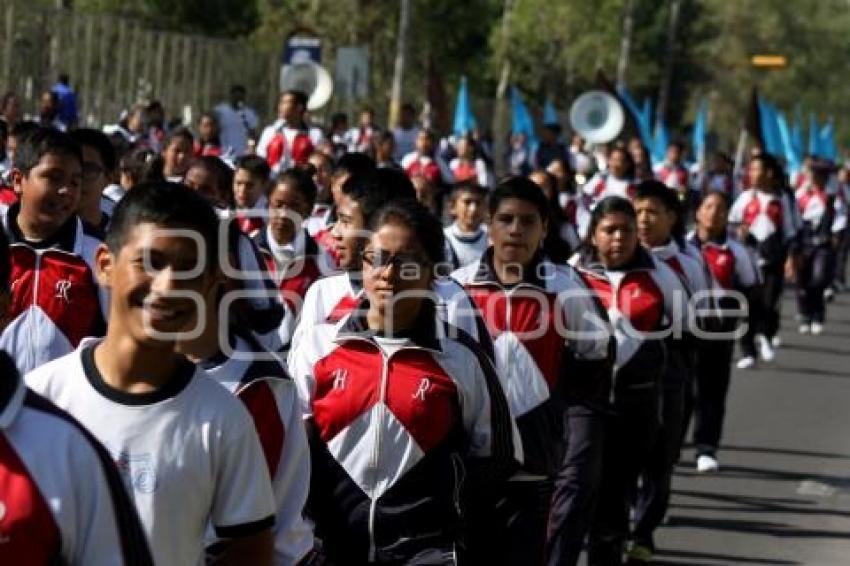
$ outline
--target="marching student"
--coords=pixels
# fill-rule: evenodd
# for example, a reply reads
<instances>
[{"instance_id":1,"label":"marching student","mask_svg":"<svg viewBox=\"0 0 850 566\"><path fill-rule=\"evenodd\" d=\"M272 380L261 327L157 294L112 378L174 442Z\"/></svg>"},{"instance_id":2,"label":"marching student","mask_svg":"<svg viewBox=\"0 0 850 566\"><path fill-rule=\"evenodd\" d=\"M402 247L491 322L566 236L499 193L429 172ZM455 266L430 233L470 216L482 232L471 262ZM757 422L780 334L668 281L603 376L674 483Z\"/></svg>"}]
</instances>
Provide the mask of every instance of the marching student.
<instances>
[{"instance_id":1,"label":"marching student","mask_svg":"<svg viewBox=\"0 0 850 566\"><path fill-rule=\"evenodd\" d=\"M451 172L455 183L472 180L482 187L491 187L491 182L485 161L476 155L477 150L476 145L471 136L467 134L458 139L456 145L457 156L449 162L449 169Z\"/></svg>"},{"instance_id":2,"label":"marching student","mask_svg":"<svg viewBox=\"0 0 850 566\"><path fill-rule=\"evenodd\" d=\"M592 566L620 564L629 534L629 506L634 499L639 475L646 468L656 439L659 422L659 402L667 355L666 338L688 328L688 296L682 282L673 270L639 245L637 235L637 219L634 207L627 199L614 196L601 200L592 212L585 249L573 259L586 284L594 291L607 310L617 340L616 361L614 366L613 413L607 418L599 499L590 530L588 548L588 564Z\"/></svg>"},{"instance_id":3,"label":"marching student","mask_svg":"<svg viewBox=\"0 0 850 566\"><path fill-rule=\"evenodd\" d=\"M565 263L580 244L580 239L576 230L577 202L570 193L559 192L559 181L557 176L546 170L538 169L530 173L528 178L540 187L549 202L549 221L547 233L544 238L543 247L550 259L556 263ZM559 164L563 164L562 160L553 160L548 167L557 169Z\"/></svg>"},{"instance_id":4,"label":"marching student","mask_svg":"<svg viewBox=\"0 0 850 566\"><path fill-rule=\"evenodd\" d=\"M844 210L836 211L835 203L837 199L834 189L838 186L829 187L830 170L828 164L816 162L811 166L811 180L806 182L795 193L795 198L803 223L797 242L799 250L795 263L795 278L798 309L800 320L799 333L818 335L823 332L826 315L825 292L832 282L835 268L835 247L837 243L832 235L837 215L847 214Z\"/></svg>"},{"instance_id":5,"label":"marching student","mask_svg":"<svg viewBox=\"0 0 850 566\"><path fill-rule=\"evenodd\" d=\"M421 129L417 135L415 149L406 155L401 161L401 166L411 179L417 176L423 176L431 184L437 187L454 182L452 172L441 157L437 155L435 143L435 133L429 129Z\"/></svg>"},{"instance_id":6,"label":"marching student","mask_svg":"<svg viewBox=\"0 0 850 566\"><path fill-rule=\"evenodd\" d=\"M101 234L105 233L106 227L109 221L109 216L102 210L103 192L108 185L116 165L116 156L114 148L108 137L99 130L84 128L71 131L69 135L81 147L82 155L81 197L76 212L80 219Z\"/></svg>"},{"instance_id":7,"label":"marching student","mask_svg":"<svg viewBox=\"0 0 850 566\"><path fill-rule=\"evenodd\" d=\"M305 118L307 110L308 97L303 91L289 90L280 94L277 108L278 118L275 122L264 129L257 144L257 155L266 159L271 167L271 177L275 178L281 173L295 166L306 163L313 150L318 147L325 137L319 128L310 126Z\"/></svg>"},{"instance_id":8,"label":"marching student","mask_svg":"<svg viewBox=\"0 0 850 566\"><path fill-rule=\"evenodd\" d=\"M241 312L232 308L226 310L220 319L221 302L227 287L226 278L219 272L221 286L206 296L206 324L199 337L179 342L178 350L203 368L207 374L241 400L251 415L261 444L272 483L276 512L274 530L275 566L290 566L306 563L313 554L313 530L302 515L309 489L310 463L302 412L295 385L280 362L245 329L251 325ZM224 543L212 533L208 533L207 555L215 556L221 553Z\"/></svg>"},{"instance_id":9,"label":"marching student","mask_svg":"<svg viewBox=\"0 0 850 566\"><path fill-rule=\"evenodd\" d=\"M77 565L137 564L148 565L152 562L145 535L134 508L123 487L122 481L109 455L91 435L69 415L26 387L11 358L4 352L0 352L0 499L4 504L2 522L3 542L0 546L0 562L7 564L44 564L59 563ZM11 298L10 280L11 270L9 242L0 231L0 311L3 315L0 325L6 325L6 309Z\"/></svg>"},{"instance_id":10,"label":"marching student","mask_svg":"<svg viewBox=\"0 0 850 566\"><path fill-rule=\"evenodd\" d=\"M332 229L340 273L319 279L310 286L305 296L298 324L293 334L293 343L297 343L300 335L313 325L326 322L335 323L351 312L363 295L362 274L362 250L370 234L368 228L373 217L381 207L391 202L416 200L413 186L408 177L399 170L377 170L370 176L349 178L342 186L338 210L338 219ZM432 289L439 298L437 313L440 318L469 334L492 359L492 343L476 307L458 284L448 277L439 277L433 281ZM451 270L452 266L440 265Z\"/></svg>"},{"instance_id":11,"label":"marching student","mask_svg":"<svg viewBox=\"0 0 850 566\"><path fill-rule=\"evenodd\" d=\"M634 173L634 164L628 151L623 146L614 146L607 155L607 167L594 175L582 188L582 195L584 208L591 211L598 202L609 196L617 196L629 199L633 198L636 188L633 177ZM589 215L580 216L579 233L583 238L587 233L587 224L589 220Z\"/></svg>"},{"instance_id":12,"label":"marching student","mask_svg":"<svg viewBox=\"0 0 850 566\"><path fill-rule=\"evenodd\" d=\"M771 362L775 357L772 341L778 334L780 317L779 306L785 278L789 248L797 233L794 219L793 202L786 198L781 187L783 174L780 165L773 156L764 153L753 156L747 170L750 187L742 192L734 202L729 213L729 223L737 233L738 239L757 253L762 282L755 291L750 305L752 322L741 342L742 355L737 364L738 369L750 369L756 365L756 353L764 361Z\"/></svg>"},{"instance_id":13,"label":"marching student","mask_svg":"<svg viewBox=\"0 0 850 566\"><path fill-rule=\"evenodd\" d=\"M487 192L483 187L474 181L463 181L455 184L450 195L449 210L454 219L453 223L444 229L444 234L446 241L446 260L451 263L454 269L463 267L479 259L489 245L489 240L486 225L484 221L486 213L485 204Z\"/></svg>"},{"instance_id":14,"label":"marching student","mask_svg":"<svg viewBox=\"0 0 850 566\"><path fill-rule=\"evenodd\" d=\"M229 92L229 100L216 105L214 109L215 116L220 127L220 134L221 146L225 153L238 157L246 153L249 148L253 150L253 143L256 139L256 131L259 124L259 119L254 109L247 105L245 101L247 91L243 85L236 84L232 86Z\"/></svg>"},{"instance_id":15,"label":"marching student","mask_svg":"<svg viewBox=\"0 0 850 566\"><path fill-rule=\"evenodd\" d=\"M717 327L718 335L700 343L699 363L696 369L693 440L696 447L696 470L701 473L716 472L719 468L717 453L719 446L725 412L725 405L730 379L734 342L734 334L740 323L748 323L747 298L751 297L760 280L760 274L754 254L729 235L728 222L729 196L723 191L709 191L702 194L702 200L696 211L696 227L688 237L689 242L698 247L711 273L716 292L721 292L716 301L721 310L721 324ZM737 297L730 292L738 292Z\"/></svg>"},{"instance_id":16,"label":"marching student","mask_svg":"<svg viewBox=\"0 0 850 566\"><path fill-rule=\"evenodd\" d=\"M99 282L111 292L109 324L105 338L84 340L75 351L26 375L27 384L78 419L109 450L123 476L142 520L157 565L198 564L203 557L206 528L212 523L217 536L227 541L219 564L271 564L273 548L272 533L275 509L268 469L250 416L243 404L182 355L175 353L177 339L186 340L202 322L204 298L217 289L215 273L218 263L218 217L203 197L179 185L163 183L136 187L118 204L105 243L97 249L96 269ZM192 231L204 240L203 250L193 238L176 236L173 230Z\"/></svg>"},{"instance_id":17,"label":"marching student","mask_svg":"<svg viewBox=\"0 0 850 566\"><path fill-rule=\"evenodd\" d=\"M309 288L317 279L334 273L336 269L335 263L328 253L323 250L307 232L303 224L315 205L316 187L309 170L291 169L279 175L268 193L268 204L269 218L267 226L254 237L254 242L263 254L268 269L279 290L282 302L287 306L287 312L277 332L280 343L268 344L274 350L284 351L288 349L297 318L300 312L304 296Z\"/></svg>"},{"instance_id":18,"label":"marching student","mask_svg":"<svg viewBox=\"0 0 850 566\"><path fill-rule=\"evenodd\" d=\"M515 434L508 408L489 360L467 335L454 329L437 316L437 306L430 290L436 265L442 260L443 246L440 223L414 200L389 204L376 214L362 256L365 294L352 311L337 323L317 324L307 329L289 354L289 367L304 403L313 466L308 511L331 562L342 564L465 564L462 518L469 509L464 497L466 485L497 485L515 466ZM357 456L372 453L374 462Z\"/></svg>"},{"instance_id":19,"label":"marching student","mask_svg":"<svg viewBox=\"0 0 850 566\"><path fill-rule=\"evenodd\" d=\"M119 181L120 185L125 192L131 190L134 186L145 183L164 181L163 168L163 161L162 157L151 149L144 148L140 148L132 151L122 157L119 163L119 168L120 174Z\"/></svg>"},{"instance_id":20,"label":"marching student","mask_svg":"<svg viewBox=\"0 0 850 566\"><path fill-rule=\"evenodd\" d=\"M235 205L238 225L242 232L250 236L254 236L265 227L266 222L265 213L267 209L267 200L265 195L269 181L271 170L266 160L258 156L252 155L246 155L236 158L233 177L233 200Z\"/></svg>"},{"instance_id":21,"label":"marching student","mask_svg":"<svg viewBox=\"0 0 850 566\"><path fill-rule=\"evenodd\" d=\"M687 169L682 162L684 150L683 144L676 142L672 142L667 147L664 161L656 165L653 170L656 179L664 184L670 189L674 190L679 194L681 199L685 200L684 195L687 195L689 174Z\"/></svg>"},{"instance_id":22,"label":"marching student","mask_svg":"<svg viewBox=\"0 0 850 566\"><path fill-rule=\"evenodd\" d=\"M502 181L489 197L489 234L492 244L481 258L451 275L463 286L482 314L495 349L495 362L513 415L522 438L524 458L522 469L507 482L504 493L480 495L491 506L475 525L476 544L488 549L487 563L519 564L542 563L547 555L549 564L570 563L578 554L592 504L602 445L599 420L610 386L610 336L604 316L573 268L551 262L540 247L548 226L549 204L539 187L526 178L512 177Z\"/></svg>"},{"instance_id":23,"label":"marching student","mask_svg":"<svg viewBox=\"0 0 850 566\"><path fill-rule=\"evenodd\" d=\"M162 142L162 148L161 153L163 160L163 175L167 181L176 182L182 182L188 168L192 160L192 155L194 140L193 136L189 129L184 127L178 127L166 134Z\"/></svg>"},{"instance_id":24,"label":"marching student","mask_svg":"<svg viewBox=\"0 0 850 566\"><path fill-rule=\"evenodd\" d=\"M365 107L360 112L358 125L348 130L344 136L344 141L347 147L348 152L368 153L372 148L372 142L379 134L381 130L374 123L374 113L373 109L369 107Z\"/></svg>"},{"instance_id":25,"label":"marching student","mask_svg":"<svg viewBox=\"0 0 850 566\"><path fill-rule=\"evenodd\" d=\"M11 354L22 374L73 350L84 336L102 336L104 323L97 285L93 277L94 253L100 242L100 237L74 214L79 202L82 171L82 155L78 144L65 134L50 128L39 128L24 137L17 148L12 180L21 200L3 210L2 223L11 245L12 278L15 282L7 315L12 322L0 333L0 347Z\"/></svg>"},{"instance_id":26,"label":"marching student","mask_svg":"<svg viewBox=\"0 0 850 566\"><path fill-rule=\"evenodd\" d=\"M209 156L218 157L223 155L223 151L220 139L218 119L214 113L210 112L204 112L199 116L197 124L197 136L193 144L192 156L196 157Z\"/></svg>"},{"instance_id":27,"label":"marching student","mask_svg":"<svg viewBox=\"0 0 850 566\"><path fill-rule=\"evenodd\" d=\"M655 549L653 534L665 517L670 499L673 468L678 460L684 433L686 397L692 389L696 360L696 342L691 329L684 329L680 337L671 336L666 340L667 356L661 384L661 417L659 429L646 469L642 471L640 486L635 504L635 521L629 557L634 564L650 563ZM637 233L640 244L658 260L662 261L676 273L684 284L692 309L707 309L711 306L707 293L710 288L703 265L685 252L684 233L676 234L677 227L684 227L684 211L676 193L659 181L649 180L638 185L634 200L637 222ZM695 310L691 321L698 324L702 322Z\"/></svg>"},{"instance_id":28,"label":"marching student","mask_svg":"<svg viewBox=\"0 0 850 566\"><path fill-rule=\"evenodd\" d=\"M401 170L401 165L394 159L395 151L395 138L391 131L384 131L374 138L372 152L375 157L376 166L379 168L388 168Z\"/></svg>"}]
</instances>

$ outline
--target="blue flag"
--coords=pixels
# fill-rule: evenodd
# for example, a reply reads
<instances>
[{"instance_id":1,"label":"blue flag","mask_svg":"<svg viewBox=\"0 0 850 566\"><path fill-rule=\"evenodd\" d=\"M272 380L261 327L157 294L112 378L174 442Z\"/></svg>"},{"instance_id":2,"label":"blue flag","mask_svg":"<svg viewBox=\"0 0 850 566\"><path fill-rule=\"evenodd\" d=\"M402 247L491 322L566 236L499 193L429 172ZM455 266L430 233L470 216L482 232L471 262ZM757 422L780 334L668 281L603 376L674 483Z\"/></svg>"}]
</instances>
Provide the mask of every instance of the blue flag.
<instances>
[{"instance_id":1,"label":"blue flag","mask_svg":"<svg viewBox=\"0 0 850 566\"><path fill-rule=\"evenodd\" d=\"M655 125L654 137L651 152L652 160L654 164L660 163L664 161L666 155L666 151L669 144L669 133L665 124L664 121L657 118Z\"/></svg>"},{"instance_id":2,"label":"blue flag","mask_svg":"<svg viewBox=\"0 0 850 566\"><path fill-rule=\"evenodd\" d=\"M838 158L837 150L834 138L834 120L832 118L819 130L819 146L820 152L819 156L830 160L834 161Z\"/></svg>"},{"instance_id":3,"label":"blue flag","mask_svg":"<svg viewBox=\"0 0 850 566\"><path fill-rule=\"evenodd\" d=\"M811 156L820 155L819 130L816 117L815 117L814 113L810 113L809 120L808 145L807 151Z\"/></svg>"},{"instance_id":4,"label":"blue flag","mask_svg":"<svg viewBox=\"0 0 850 566\"><path fill-rule=\"evenodd\" d=\"M623 101L628 111L631 113L638 128L641 140L645 147L649 149L653 148L653 140L651 124L651 119L652 107L649 98L645 99L643 109L639 108L636 102L627 88L622 87L618 90L618 94Z\"/></svg>"},{"instance_id":5,"label":"blue flag","mask_svg":"<svg viewBox=\"0 0 850 566\"><path fill-rule=\"evenodd\" d=\"M513 85L511 92L512 130L512 134L525 134L528 146L532 147L537 145L537 139L535 134L534 123L518 89Z\"/></svg>"},{"instance_id":6,"label":"blue flag","mask_svg":"<svg viewBox=\"0 0 850 566\"><path fill-rule=\"evenodd\" d=\"M551 100L547 100L544 106L543 125L556 125L560 126L560 118L556 109L554 105Z\"/></svg>"},{"instance_id":7,"label":"blue flag","mask_svg":"<svg viewBox=\"0 0 850 566\"><path fill-rule=\"evenodd\" d=\"M777 118L777 122L784 151L783 154L790 172L795 173L800 169L802 157L795 147L792 129L790 128L784 115L778 112Z\"/></svg>"},{"instance_id":8,"label":"blue flag","mask_svg":"<svg viewBox=\"0 0 850 566\"><path fill-rule=\"evenodd\" d=\"M455 109L453 132L455 136L460 137L470 132L476 127L477 123L471 108L467 83L467 78L463 76L459 87Z\"/></svg>"},{"instance_id":9,"label":"blue flag","mask_svg":"<svg viewBox=\"0 0 850 566\"><path fill-rule=\"evenodd\" d=\"M699 163L703 163L705 159L706 141L707 131L708 109L707 99L703 98L698 109L693 129L692 146L695 160Z\"/></svg>"}]
</instances>

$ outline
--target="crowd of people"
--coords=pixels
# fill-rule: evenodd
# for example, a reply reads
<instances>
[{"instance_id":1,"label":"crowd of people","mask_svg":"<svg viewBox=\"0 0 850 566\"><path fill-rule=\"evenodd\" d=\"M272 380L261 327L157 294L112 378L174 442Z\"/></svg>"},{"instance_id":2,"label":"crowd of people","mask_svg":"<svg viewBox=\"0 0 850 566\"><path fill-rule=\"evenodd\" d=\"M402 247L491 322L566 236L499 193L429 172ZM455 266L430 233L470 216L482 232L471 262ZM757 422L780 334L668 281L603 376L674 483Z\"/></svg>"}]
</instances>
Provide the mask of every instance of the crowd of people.
<instances>
[{"instance_id":1,"label":"crowd of people","mask_svg":"<svg viewBox=\"0 0 850 566\"><path fill-rule=\"evenodd\" d=\"M651 564L657 531L669 508L672 474L691 429L698 473L718 472L726 398L733 364L743 371L772 361L781 344L779 307L786 281L795 283L800 333L822 334L830 297L844 290L850 170L812 157L792 176L778 159L755 146L743 168L719 152L703 165L689 166L678 142L655 167L638 139L588 148L578 134L565 144L559 126L548 124L538 146L516 135L506 156L496 156L479 131L443 138L417 124L414 106L404 105L399 126L384 130L367 107L350 128L345 114L334 115L327 130L310 121L304 92L282 92L275 121L263 129L242 87L192 125L168 124L160 103L137 104L104 130L76 127L76 104L65 76L30 120L13 92L0 100L0 328L0 561L4 563L357 565L362 564L576 564L584 550L589 565ZM495 160L502 159L510 175L497 180Z\"/></svg>"}]
</instances>

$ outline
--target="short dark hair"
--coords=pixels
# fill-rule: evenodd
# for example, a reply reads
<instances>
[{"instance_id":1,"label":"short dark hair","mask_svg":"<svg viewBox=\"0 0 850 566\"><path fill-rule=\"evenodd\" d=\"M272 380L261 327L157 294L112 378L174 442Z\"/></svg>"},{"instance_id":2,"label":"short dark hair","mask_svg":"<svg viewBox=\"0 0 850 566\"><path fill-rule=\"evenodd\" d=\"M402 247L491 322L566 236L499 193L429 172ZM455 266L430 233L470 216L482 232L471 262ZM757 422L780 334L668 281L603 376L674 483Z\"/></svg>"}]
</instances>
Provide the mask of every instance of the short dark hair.
<instances>
[{"instance_id":1,"label":"short dark hair","mask_svg":"<svg viewBox=\"0 0 850 566\"><path fill-rule=\"evenodd\" d=\"M265 183L270 179L271 170L267 160L256 155L244 155L237 158L234 163L235 170L243 169L249 172L252 177Z\"/></svg>"},{"instance_id":2,"label":"short dark hair","mask_svg":"<svg viewBox=\"0 0 850 566\"><path fill-rule=\"evenodd\" d=\"M281 92L281 99L285 96L289 95L293 97L295 101L306 109L308 102L309 98L305 92L297 89L289 89Z\"/></svg>"},{"instance_id":3,"label":"short dark hair","mask_svg":"<svg viewBox=\"0 0 850 566\"><path fill-rule=\"evenodd\" d=\"M470 193L478 197L487 198L488 191L474 180L469 179L467 180L461 181L454 184L451 190L450 196L452 200L456 199L462 193Z\"/></svg>"},{"instance_id":4,"label":"short dark hair","mask_svg":"<svg viewBox=\"0 0 850 566\"><path fill-rule=\"evenodd\" d=\"M81 149L85 146L93 147L99 154L104 167L107 173L111 173L116 168L116 154L115 149L108 136L99 130L88 128L80 128L70 132L70 137L80 145Z\"/></svg>"},{"instance_id":5,"label":"short dark hair","mask_svg":"<svg viewBox=\"0 0 850 566\"><path fill-rule=\"evenodd\" d=\"M165 181L163 171L164 161L161 155L148 148L138 148L122 157L119 164L120 171L128 175L132 178L134 186L142 183L161 182Z\"/></svg>"},{"instance_id":6,"label":"short dark hair","mask_svg":"<svg viewBox=\"0 0 850 566\"><path fill-rule=\"evenodd\" d=\"M408 228L416 237L431 264L436 265L443 261L445 252L445 238L441 223L424 205L413 199L403 199L390 202L376 212L370 223L370 229L374 232L384 225L394 223L400 224Z\"/></svg>"},{"instance_id":7,"label":"short dark hair","mask_svg":"<svg viewBox=\"0 0 850 566\"><path fill-rule=\"evenodd\" d=\"M194 159L189 165L189 169L196 167L205 169L213 174L216 179L216 189L219 196L229 207L233 207L233 194L232 190L233 182L233 170L220 158L216 156L202 156Z\"/></svg>"},{"instance_id":8,"label":"short dark hair","mask_svg":"<svg viewBox=\"0 0 850 566\"><path fill-rule=\"evenodd\" d=\"M270 190L273 191L275 187L285 184L290 186L303 195L311 208L315 205L318 191L315 183L312 177L315 169L311 167L307 168L296 167L288 169L279 175Z\"/></svg>"},{"instance_id":9,"label":"short dark hair","mask_svg":"<svg viewBox=\"0 0 850 566\"><path fill-rule=\"evenodd\" d=\"M240 84L235 84L231 86L230 92L233 93L239 93L246 94L247 92L245 86L244 86Z\"/></svg>"},{"instance_id":10,"label":"short dark hair","mask_svg":"<svg viewBox=\"0 0 850 566\"><path fill-rule=\"evenodd\" d=\"M669 188L662 182L655 180L649 180L639 183L636 189L634 200L651 198L657 200L669 211L674 212L677 216L681 216L681 206L676 191Z\"/></svg>"},{"instance_id":11,"label":"short dark hair","mask_svg":"<svg viewBox=\"0 0 850 566\"><path fill-rule=\"evenodd\" d=\"M82 154L79 144L67 134L49 127L39 127L18 140L14 163L15 168L28 175L32 168L37 166L43 156L47 154L59 154L73 157L82 164Z\"/></svg>"},{"instance_id":12,"label":"short dark hair","mask_svg":"<svg viewBox=\"0 0 850 566\"><path fill-rule=\"evenodd\" d=\"M609 196L600 201L592 210L586 239L589 242L595 230L604 217L610 214L624 214L632 220L636 222L636 213L632 204L628 199L617 196Z\"/></svg>"},{"instance_id":13,"label":"short dark hair","mask_svg":"<svg viewBox=\"0 0 850 566\"><path fill-rule=\"evenodd\" d=\"M549 217L549 204L543 191L536 183L525 177L516 176L512 176L502 180L492 192L489 198L489 211L491 216L495 214L502 202L507 199L519 199L533 204L537 209L543 221L548 221Z\"/></svg>"},{"instance_id":14,"label":"short dark hair","mask_svg":"<svg viewBox=\"0 0 850 566\"><path fill-rule=\"evenodd\" d=\"M352 177L366 177L373 173L376 169L376 164L374 160L366 154L357 152L343 154L337 163L334 172L334 176L337 177L347 173Z\"/></svg>"},{"instance_id":15,"label":"short dark hair","mask_svg":"<svg viewBox=\"0 0 850 566\"><path fill-rule=\"evenodd\" d=\"M169 147L177 138L182 138L186 140L192 145L194 142L194 136L188 127L180 126L169 131L164 138L161 146L163 151Z\"/></svg>"},{"instance_id":16,"label":"short dark hair","mask_svg":"<svg viewBox=\"0 0 850 566\"><path fill-rule=\"evenodd\" d=\"M210 272L218 263L219 219L209 202L199 194L179 183L163 182L152 182L136 186L121 199L115 209L105 239L106 244L114 255L118 255L127 242L129 235L133 228L143 223L151 223L163 227L193 230L200 235L206 245L206 271Z\"/></svg>"},{"instance_id":17,"label":"short dark hair","mask_svg":"<svg viewBox=\"0 0 850 566\"><path fill-rule=\"evenodd\" d=\"M416 200L416 192L410 179L402 172L389 169L378 169L371 175L365 178L352 177L345 182L341 189L342 193L358 203L364 218L364 225L368 226L371 222L375 213L384 205L394 200Z\"/></svg>"}]
</instances>

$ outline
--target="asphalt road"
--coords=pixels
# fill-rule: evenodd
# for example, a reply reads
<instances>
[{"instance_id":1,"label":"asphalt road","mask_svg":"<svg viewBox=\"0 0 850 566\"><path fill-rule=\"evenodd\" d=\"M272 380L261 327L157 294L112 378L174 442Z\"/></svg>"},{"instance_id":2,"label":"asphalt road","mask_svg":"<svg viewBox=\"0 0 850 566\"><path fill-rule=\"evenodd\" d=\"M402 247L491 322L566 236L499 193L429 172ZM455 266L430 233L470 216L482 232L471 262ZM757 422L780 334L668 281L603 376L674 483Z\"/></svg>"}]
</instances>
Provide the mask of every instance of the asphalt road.
<instances>
[{"instance_id":1,"label":"asphalt road","mask_svg":"<svg viewBox=\"0 0 850 566\"><path fill-rule=\"evenodd\" d=\"M829 307L826 333L818 337L798 335L790 289L783 304L783 345L773 363L734 373L728 401L727 423L719 456L721 472L712 476L695 474L692 449L685 452L674 481L674 493L667 524L657 536L656 564L703 566L736 565L806 565L829 566L850 565L850 295L839 296Z\"/></svg>"}]
</instances>

